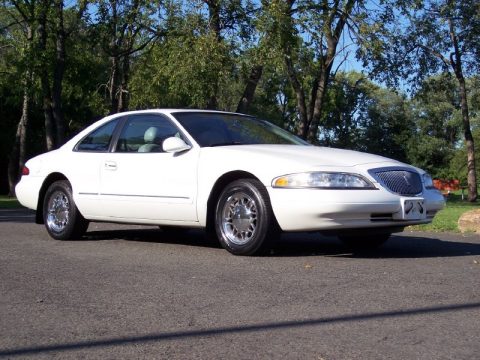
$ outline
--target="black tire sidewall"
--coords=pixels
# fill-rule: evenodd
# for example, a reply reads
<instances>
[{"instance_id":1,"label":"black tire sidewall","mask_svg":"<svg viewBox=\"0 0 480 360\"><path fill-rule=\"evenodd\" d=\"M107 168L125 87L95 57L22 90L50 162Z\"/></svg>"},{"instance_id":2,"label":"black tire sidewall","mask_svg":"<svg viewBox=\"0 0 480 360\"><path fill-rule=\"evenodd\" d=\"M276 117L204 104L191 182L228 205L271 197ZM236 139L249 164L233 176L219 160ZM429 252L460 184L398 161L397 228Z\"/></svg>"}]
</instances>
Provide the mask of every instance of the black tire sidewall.
<instances>
[{"instance_id":1,"label":"black tire sidewall","mask_svg":"<svg viewBox=\"0 0 480 360\"><path fill-rule=\"evenodd\" d=\"M222 246L227 250L233 254L240 255L256 255L262 253L266 247L269 240L269 235L270 231L273 226L273 217L267 193L263 186L259 181L247 179L241 179L233 182L226 186L218 198L215 214L215 228L216 234ZM227 199L236 192L243 192L250 196L255 202L257 209L257 227L253 237L247 244L241 245L233 243L224 235L222 227L222 216L223 208Z\"/></svg>"},{"instance_id":2,"label":"black tire sidewall","mask_svg":"<svg viewBox=\"0 0 480 360\"><path fill-rule=\"evenodd\" d=\"M64 180L54 182L50 185L46 192L43 204L43 216L46 228L51 237L58 240L67 240L80 238L86 228L87 223L78 210L73 199L71 186L69 182ZM68 200L70 205L69 214L69 220L64 230L57 232L50 228L47 224L48 204L51 197L55 192L60 192L64 193Z\"/></svg>"}]
</instances>

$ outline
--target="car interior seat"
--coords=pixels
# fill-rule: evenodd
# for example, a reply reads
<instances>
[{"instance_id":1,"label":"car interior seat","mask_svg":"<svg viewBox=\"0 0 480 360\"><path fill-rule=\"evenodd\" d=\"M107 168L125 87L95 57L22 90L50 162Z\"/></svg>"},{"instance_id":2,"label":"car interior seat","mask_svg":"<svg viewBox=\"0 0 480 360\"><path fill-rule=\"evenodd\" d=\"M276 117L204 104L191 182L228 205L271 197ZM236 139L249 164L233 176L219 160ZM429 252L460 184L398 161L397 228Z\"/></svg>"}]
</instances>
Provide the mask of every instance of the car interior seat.
<instances>
[{"instance_id":1,"label":"car interior seat","mask_svg":"<svg viewBox=\"0 0 480 360\"><path fill-rule=\"evenodd\" d=\"M144 136L144 138L145 144L141 146L138 150L138 152L161 152L162 150L162 145L161 147L162 140L159 135L159 129L156 127L150 127L145 131Z\"/></svg>"}]
</instances>

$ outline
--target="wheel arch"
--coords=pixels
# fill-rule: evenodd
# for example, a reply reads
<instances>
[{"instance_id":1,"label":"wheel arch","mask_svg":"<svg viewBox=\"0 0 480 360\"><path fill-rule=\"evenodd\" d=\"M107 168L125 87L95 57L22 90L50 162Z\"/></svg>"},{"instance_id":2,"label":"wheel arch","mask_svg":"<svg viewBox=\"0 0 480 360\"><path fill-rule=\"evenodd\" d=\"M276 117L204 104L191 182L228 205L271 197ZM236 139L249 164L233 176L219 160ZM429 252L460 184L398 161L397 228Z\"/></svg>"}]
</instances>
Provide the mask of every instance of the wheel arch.
<instances>
[{"instance_id":1,"label":"wheel arch","mask_svg":"<svg viewBox=\"0 0 480 360\"><path fill-rule=\"evenodd\" d=\"M43 204L46 192L50 185L56 181L65 180L69 181L67 177L63 173L55 172L48 175L44 181L40 190L37 204L35 222L38 224L44 224L43 211Z\"/></svg>"},{"instance_id":2,"label":"wheel arch","mask_svg":"<svg viewBox=\"0 0 480 360\"><path fill-rule=\"evenodd\" d=\"M236 180L243 179L254 179L260 181L256 176L251 173L245 171L235 170L224 174L218 178L211 190L207 203L207 209L206 228L210 230L213 229L215 218L215 209L218 198L225 186L230 183Z\"/></svg>"}]
</instances>

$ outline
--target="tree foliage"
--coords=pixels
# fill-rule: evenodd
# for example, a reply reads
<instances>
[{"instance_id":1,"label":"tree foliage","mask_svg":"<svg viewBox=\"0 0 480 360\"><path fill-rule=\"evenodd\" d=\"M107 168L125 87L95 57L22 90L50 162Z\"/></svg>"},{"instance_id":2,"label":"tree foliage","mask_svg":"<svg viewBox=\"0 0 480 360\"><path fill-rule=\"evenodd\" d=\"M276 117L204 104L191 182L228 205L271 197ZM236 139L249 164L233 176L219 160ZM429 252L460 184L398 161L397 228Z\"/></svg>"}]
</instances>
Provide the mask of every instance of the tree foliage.
<instances>
[{"instance_id":1,"label":"tree foliage","mask_svg":"<svg viewBox=\"0 0 480 360\"><path fill-rule=\"evenodd\" d=\"M447 0L383 0L377 3L358 0L101 0L65 2L61 0L2 0L0 4L0 155L0 167L6 171L10 163L10 193L18 178L24 161L34 154L60 146L67 138L98 117L119 111L157 107L207 108L243 112L266 118L318 144L371 152L409 162L426 169L436 176L460 178L470 181L475 158L473 144L478 135L479 87L480 24L478 3ZM345 61L355 56L364 63L365 72L341 71ZM3 193L7 187L4 175L0 188Z\"/></svg>"},{"instance_id":2,"label":"tree foliage","mask_svg":"<svg viewBox=\"0 0 480 360\"><path fill-rule=\"evenodd\" d=\"M378 77L390 83L400 77L417 85L426 77L435 74L440 71L453 74L457 82L460 101L459 106L462 116L462 128L467 154L468 197L470 201L475 201L477 197L477 188L474 139L471 131L468 98L468 90L466 86L466 76L476 74L480 65L478 61L479 50L480 20L479 4L475 1L443 0L427 0L423 1L411 0L391 1L402 17L391 17L388 21L388 29L383 38L383 50L375 52L363 51L364 63L369 65Z\"/></svg>"}]
</instances>

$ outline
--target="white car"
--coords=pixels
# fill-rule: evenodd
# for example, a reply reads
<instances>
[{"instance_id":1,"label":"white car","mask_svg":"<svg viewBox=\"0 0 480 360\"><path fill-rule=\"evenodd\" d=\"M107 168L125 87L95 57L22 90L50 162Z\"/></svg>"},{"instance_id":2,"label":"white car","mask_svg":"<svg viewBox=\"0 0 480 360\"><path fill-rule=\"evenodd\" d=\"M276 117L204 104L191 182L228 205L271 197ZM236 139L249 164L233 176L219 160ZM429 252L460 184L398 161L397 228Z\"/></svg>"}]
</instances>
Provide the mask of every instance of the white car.
<instances>
[{"instance_id":1,"label":"white car","mask_svg":"<svg viewBox=\"0 0 480 360\"><path fill-rule=\"evenodd\" d=\"M429 223L444 204L443 196L434 188L431 177L422 170L385 157L352 151L314 146L267 122L245 115L214 111L157 109L127 112L108 116L85 129L60 148L33 158L26 163L21 180L16 188L16 194L21 204L36 211L36 222L45 224L47 230L53 238L62 240L78 238L84 234L90 221L159 225L162 229L191 228L205 228L208 233L216 235L224 248L234 254L253 255L264 251L281 231L317 231L335 234L353 248L365 248L378 246L387 240L391 233L401 231L408 225Z\"/></svg>"}]
</instances>

